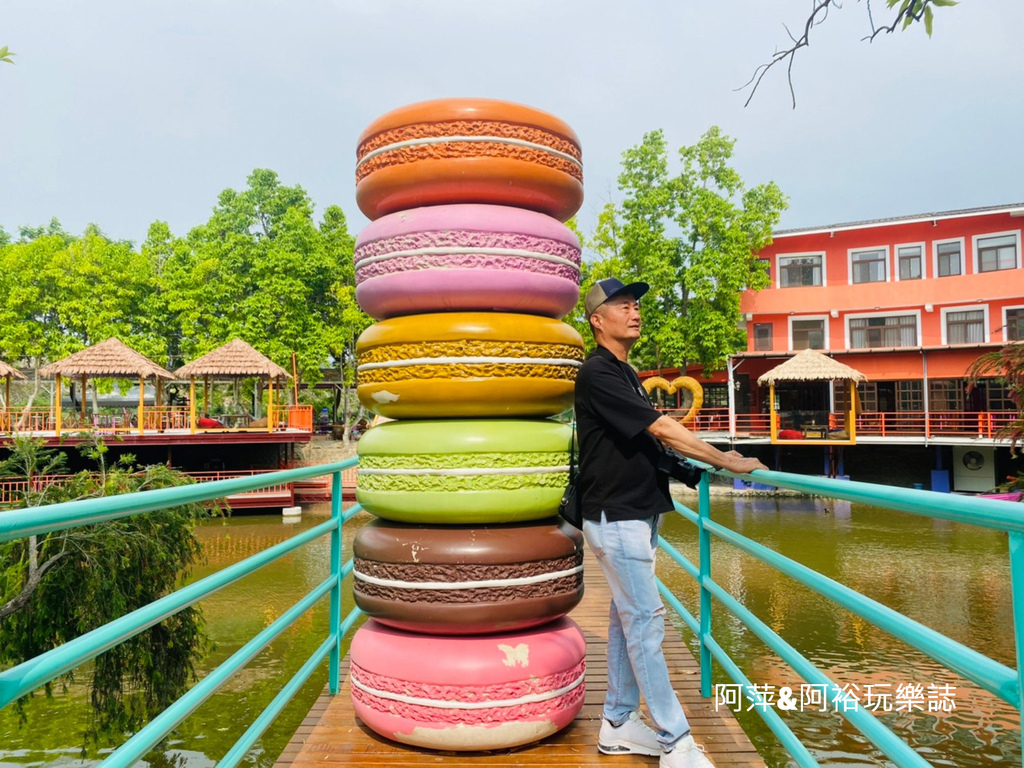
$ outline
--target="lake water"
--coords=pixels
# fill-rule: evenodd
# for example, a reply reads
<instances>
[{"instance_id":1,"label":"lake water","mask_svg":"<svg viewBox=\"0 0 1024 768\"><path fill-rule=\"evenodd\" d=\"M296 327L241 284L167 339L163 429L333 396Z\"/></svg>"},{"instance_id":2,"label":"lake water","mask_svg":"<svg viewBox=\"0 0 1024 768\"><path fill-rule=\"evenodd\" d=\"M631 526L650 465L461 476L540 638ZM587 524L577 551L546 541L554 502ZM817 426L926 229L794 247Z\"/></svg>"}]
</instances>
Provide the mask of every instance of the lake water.
<instances>
[{"instance_id":1,"label":"lake water","mask_svg":"<svg viewBox=\"0 0 1024 768\"><path fill-rule=\"evenodd\" d=\"M1015 666L1006 536L995 532L840 502L783 497L713 500L714 519L1010 666ZM877 713L935 765L969 768L1022 759L1017 711L845 611L828 604L812 592L725 544L714 542L712 569L714 579L837 681L864 695L865 687L920 685L950 686L942 698L956 705L952 712ZM205 768L217 762L327 634L328 608L326 598L279 638L186 721L160 752L147 757L148 764L162 768ZM215 649L206 666L211 668L235 651L327 576L328 540L323 538L203 601ZM109 750L88 750L83 759L81 734L87 714L82 686L74 685L49 699L39 694L28 704L28 724L20 725L10 708L0 711L0 768L85 766L100 760ZM208 562L195 573L198 578L272 545L327 518L327 505L314 505L295 523L276 516L239 516L200 528ZM881 766L890 764L835 713L784 712L784 716L822 764L840 766ZM713 608L713 632L755 684L800 689L799 677L716 602ZM263 768L270 767L326 683L325 666L265 735L246 764ZM793 764L754 712L743 712L740 719L772 768ZM658 573L695 613L698 600L694 581L662 555ZM696 529L679 516L667 518L662 534L696 563ZM361 521L346 525L345 552ZM723 672L716 669L715 683L729 683Z\"/></svg>"}]
</instances>

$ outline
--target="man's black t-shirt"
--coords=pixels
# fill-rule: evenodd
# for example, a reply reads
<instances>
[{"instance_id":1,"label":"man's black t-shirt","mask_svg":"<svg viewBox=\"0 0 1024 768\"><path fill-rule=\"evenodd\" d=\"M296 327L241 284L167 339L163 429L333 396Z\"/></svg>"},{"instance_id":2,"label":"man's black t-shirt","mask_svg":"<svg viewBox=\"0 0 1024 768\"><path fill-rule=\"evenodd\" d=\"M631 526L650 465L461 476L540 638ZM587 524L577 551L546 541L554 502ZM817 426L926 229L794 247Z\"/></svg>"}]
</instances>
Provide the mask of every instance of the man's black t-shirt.
<instances>
[{"instance_id":1,"label":"man's black t-shirt","mask_svg":"<svg viewBox=\"0 0 1024 768\"><path fill-rule=\"evenodd\" d=\"M575 411L580 454L580 488L584 518L598 521L603 510L608 520L627 520L648 518L672 510L672 503L667 476L656 469L662 450L657 440L646 430L661 415L650 404L637 375L628 364L620 361L608 349L598 346L588 357L578 374L575 386Z\"/></svg>"}]
</instances>

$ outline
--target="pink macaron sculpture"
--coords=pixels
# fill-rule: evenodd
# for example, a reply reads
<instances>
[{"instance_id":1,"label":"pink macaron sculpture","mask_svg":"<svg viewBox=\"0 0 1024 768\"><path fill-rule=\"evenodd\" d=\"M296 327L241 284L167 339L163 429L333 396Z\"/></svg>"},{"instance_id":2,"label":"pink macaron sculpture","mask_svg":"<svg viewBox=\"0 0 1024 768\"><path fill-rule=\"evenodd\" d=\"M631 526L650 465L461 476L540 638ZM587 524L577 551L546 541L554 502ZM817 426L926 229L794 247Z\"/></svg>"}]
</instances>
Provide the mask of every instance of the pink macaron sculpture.
<instances>
[{"instance_id":1,"label":"pink macaron sculpture","mask_svg":"<svg viewBox=\"0 0 1024 768\"><path fill-rule=\"evenodd\" d=\"M537 741L567 726L581 710L585 691L585 642L578 625L565 617L538 628L513 633L476 636L429 636L400 631L370 620L356 633L351 646L351 681L355 714L372 730L397 742L440 750L463 751L492 750Z\"/></svg>"},{"instance_id":2,"label":"pink macaron sculpture","mask_svg":"<svg viewBox=\"0 0 1024 768\"><path fill-rule=\"evenodd\" d=\"M397 212L376 220L359 234L355 247L356 299L365 312L378 320L409 314L460 311L488 311L520 313L560 318L569 313L578 301L580 270L580 242L574 233L562 223L542 213L507 206L463 204L427 207Z\"/></svg>"},{"instance_id":3,"label":"pink macaron sculpture","mask_svg":"<svg viewBox=\"0 0 1024 768\"><path fill-rule=\"evenodd\" d=\"M564 224L582 203L582 154L576 134L559 119L529 107L484 99L444 99L400 108L375 120L360 138L357 149L357 204L372 222L358 237L354 254L357 302L376 321L357 343L359 399L367 409L398 422L374 427L360 442L359 502L379 519L361 532L355 545L356 601L372 617L352 640L350 685L356 717L377 734L400 743L446 751L481 751L513 748L538 741L568 726L582 710L585 692L586 641L579 627L564 615L582 599L582 540L577 531L565 531L554 513L567 477L571 428L547 419L571 406L573 381L582 357L582 338L562 320L579 301L580 240ZM542 445L523 436L546 434Z\"/></svg>"}]
</instances>

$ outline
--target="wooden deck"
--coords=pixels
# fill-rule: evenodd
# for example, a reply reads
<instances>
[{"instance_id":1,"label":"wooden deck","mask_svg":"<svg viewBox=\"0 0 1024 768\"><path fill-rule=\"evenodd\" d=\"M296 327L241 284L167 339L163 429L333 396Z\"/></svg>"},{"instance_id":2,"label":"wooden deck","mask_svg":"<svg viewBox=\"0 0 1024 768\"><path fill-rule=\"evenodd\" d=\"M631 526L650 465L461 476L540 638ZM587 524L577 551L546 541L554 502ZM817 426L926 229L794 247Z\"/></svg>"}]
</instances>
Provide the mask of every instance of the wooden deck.
<instances>
[{"instance_id":1,"label":"wooden deck","mask_svg":"<svg viewBox=\"0 0 1024 768\"><path fill-rule=\"evenodd\" d=\"M570 616L583 628L588 647L585 704L572 725L538 743L510 750L481 753L437 752L388 741L366 728L353 712L347 673L348 658L342 664L343 683L338 696L321 695L276 763L274 768L312 768L332 766L383 766L407 768L436 765L448 768L489 765L526 766L572 765L581 768L625 768L632 766L657 766L658 757L600 755L596 748L603 701L607 683L606 644L607 614L610 594L598 564L588 549L585 562L585 598ZM709 758L720 768L765 768L765 764L729 710L715 711L713 699L702 699L699 689L699 665L677 632L668 626L664 647L674 686L681 699L697 742L704 745Z\"/></svg>"}]
</instances>

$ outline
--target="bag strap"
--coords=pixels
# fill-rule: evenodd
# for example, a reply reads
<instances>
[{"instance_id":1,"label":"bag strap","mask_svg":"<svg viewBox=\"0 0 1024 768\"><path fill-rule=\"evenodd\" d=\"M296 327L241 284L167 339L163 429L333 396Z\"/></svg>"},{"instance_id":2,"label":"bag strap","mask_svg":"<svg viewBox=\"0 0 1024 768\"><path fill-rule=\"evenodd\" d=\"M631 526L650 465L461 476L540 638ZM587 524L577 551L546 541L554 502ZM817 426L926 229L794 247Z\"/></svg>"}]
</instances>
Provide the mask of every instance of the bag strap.
<instances>
[{"instance_id":1,"label":"bag strap","mask_svg":"<svg viewBox=\"0 0 1024 768\"><path fill-rule=\"evenodd\" d=\"M570 440L569 453L570 451L570 479L575 478L578 473L578 465L576 457L576 422L573 418L572 425L572 434Z\"/></svg>"}]
</instances>

